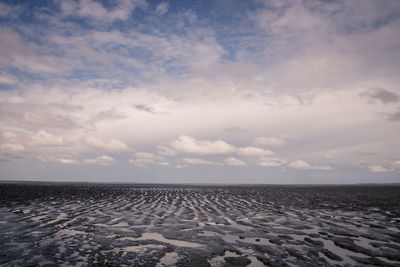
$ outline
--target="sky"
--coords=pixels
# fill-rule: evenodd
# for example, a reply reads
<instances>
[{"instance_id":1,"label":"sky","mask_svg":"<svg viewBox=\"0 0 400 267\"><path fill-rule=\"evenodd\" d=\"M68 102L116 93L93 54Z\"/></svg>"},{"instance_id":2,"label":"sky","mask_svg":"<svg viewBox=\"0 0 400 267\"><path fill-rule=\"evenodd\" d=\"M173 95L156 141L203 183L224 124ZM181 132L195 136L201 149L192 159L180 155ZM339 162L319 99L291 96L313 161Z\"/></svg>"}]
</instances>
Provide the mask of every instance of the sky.
<instances>
[{"instance_id":1,"label":"sky","mask_svg":"<svg viewBox=\"0 0 400 267\"><path fill-rule=\"evenodd\" d=\"M80 0L0 1L0 180L87 181L91 182L293 184L391 183L400 181L400 0L264 1L215 0L183 1L114 0L110 1Z\"/></svg>"}]
</instances>

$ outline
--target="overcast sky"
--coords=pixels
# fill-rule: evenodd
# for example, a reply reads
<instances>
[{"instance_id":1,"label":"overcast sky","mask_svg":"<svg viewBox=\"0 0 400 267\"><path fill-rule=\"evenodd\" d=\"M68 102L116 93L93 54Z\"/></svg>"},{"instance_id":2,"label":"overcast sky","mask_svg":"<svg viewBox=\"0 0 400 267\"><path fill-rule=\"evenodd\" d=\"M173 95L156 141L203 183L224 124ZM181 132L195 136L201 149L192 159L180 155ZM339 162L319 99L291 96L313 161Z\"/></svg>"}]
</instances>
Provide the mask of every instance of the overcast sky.
<instances>
[{"instance_id":1,"label":"overcast sky","mask_svg":"<svg viewBox=\"0 0 400 267\"><path fill-rule=\"evenodd\" d=\"M115 1L72 0L52 1L0 1L0 179L71 181L134 182L233 183L332 183L400 182L400 0L304 1L169 1L123 0Z\"/></svg>"}]
</instances>

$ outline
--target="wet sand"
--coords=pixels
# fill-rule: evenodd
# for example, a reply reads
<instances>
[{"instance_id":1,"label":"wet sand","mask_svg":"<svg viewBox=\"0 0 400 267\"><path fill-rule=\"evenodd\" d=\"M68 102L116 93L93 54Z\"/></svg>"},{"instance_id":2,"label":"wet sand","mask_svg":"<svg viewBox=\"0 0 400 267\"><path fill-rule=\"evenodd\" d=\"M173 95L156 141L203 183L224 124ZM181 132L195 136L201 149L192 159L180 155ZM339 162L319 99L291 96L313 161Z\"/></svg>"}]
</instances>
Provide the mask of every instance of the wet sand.
<instances>
[{"instance_id":1,"label":"wet sand","mask_svg":"<svg viewBox=\"0 0 400 267\"><path fill-rule=\"evenodd\" d=\"M7 266L167 266L355 266L400 266L400 186L248 186L152 185L130 184L126 185L26 183L0 183L0 266Z\"/></svg>"}]
</instances>

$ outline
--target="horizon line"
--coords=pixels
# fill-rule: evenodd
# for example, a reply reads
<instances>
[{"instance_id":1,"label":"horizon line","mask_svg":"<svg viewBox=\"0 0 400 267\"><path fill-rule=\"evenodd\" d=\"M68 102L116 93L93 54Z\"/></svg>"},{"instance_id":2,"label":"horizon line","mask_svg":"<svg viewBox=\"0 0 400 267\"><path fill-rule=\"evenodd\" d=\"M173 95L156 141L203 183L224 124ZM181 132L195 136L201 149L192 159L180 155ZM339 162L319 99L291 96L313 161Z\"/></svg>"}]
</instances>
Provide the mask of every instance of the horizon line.
<instances>
[{"instance_id":1,"label":"horizon line","mask_svg":"<svg viewBox=\"0 0 400 267\"><path fill-rule=\"evenodd\" d=\"M122 185L126 184L139 185L226 185L243 186L254 185L287 186L339 186L348 185L346 186L355 185L400 185L400 182L371 182L361 183L363 182L355 183L197 183L175 182L167 182L163 183L157 182L130 182L118 181L114 182L94 181L59 181L37 180L16 180L9 179L5 180L0 180L0 184L9 183L43 183L66 184L99 184Z\"/></svg>"}]
</instances>

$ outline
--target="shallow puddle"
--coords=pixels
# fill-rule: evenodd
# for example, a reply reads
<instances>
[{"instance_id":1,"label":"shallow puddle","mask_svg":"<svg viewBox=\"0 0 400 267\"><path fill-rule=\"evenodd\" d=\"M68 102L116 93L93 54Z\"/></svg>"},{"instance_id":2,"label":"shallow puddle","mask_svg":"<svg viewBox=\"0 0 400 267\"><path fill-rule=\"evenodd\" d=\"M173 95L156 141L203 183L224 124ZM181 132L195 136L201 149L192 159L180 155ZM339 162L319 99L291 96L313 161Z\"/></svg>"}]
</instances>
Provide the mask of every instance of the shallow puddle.
<instances>
[{"instance_id":1,"label":"shallow puddle","mask_svg":"<svg viewBox=\"0 0 400 267\"><path fill-rule=\"evenodd\" d=\"M179 247L198 248L204 245L201 244L190 242L179 240L171 239L167 239L162 235L158 233L144 233L141 237L137 238L128 237L122 238L120 239L125 240L137 241L144 240L153 240L161 242L170 244Z\"/></svg>"}]
</instances>

